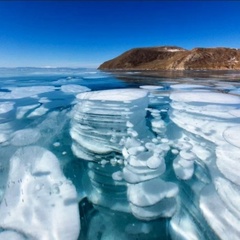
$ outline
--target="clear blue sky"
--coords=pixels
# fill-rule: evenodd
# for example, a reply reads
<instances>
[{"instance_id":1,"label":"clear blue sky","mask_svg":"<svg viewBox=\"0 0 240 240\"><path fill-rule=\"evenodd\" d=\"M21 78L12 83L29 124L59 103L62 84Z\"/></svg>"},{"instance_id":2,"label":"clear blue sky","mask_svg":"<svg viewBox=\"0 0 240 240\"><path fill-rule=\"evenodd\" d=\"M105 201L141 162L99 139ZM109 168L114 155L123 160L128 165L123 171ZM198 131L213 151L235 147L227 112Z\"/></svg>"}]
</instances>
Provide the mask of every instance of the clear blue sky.
<instances>
[{"instance_id":1,"label":"clear blue sky","mask_svg":"<svg viewBox=\"0 0 240 240\"><path fill-rule=\"evenodd\" d=\"M23 1L10 2L6 1L0 1L0 67L29 66L66 66L70 67L95 66L106 60L110 59L127 50L134 47L170 45L176 45L189 49L200 46L207 47L223 46L236 48L240 48L240 2L222 1L143 1L72 1L37 1L33 2Z\"/></svg>"}]
</instances>

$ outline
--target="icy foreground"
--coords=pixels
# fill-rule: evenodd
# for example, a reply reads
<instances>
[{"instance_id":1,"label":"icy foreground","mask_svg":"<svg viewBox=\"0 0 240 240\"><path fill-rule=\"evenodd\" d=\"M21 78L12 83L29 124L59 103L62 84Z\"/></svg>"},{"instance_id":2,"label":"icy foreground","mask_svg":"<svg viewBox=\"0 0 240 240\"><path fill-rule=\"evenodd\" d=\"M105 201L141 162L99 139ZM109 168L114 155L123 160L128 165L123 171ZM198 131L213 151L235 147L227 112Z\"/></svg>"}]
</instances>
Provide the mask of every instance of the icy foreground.
<instances>
[{"instance_id":1,"label":"icy foreground","mask_svg":"<svg viewBox=\"0 0 240 240\"><path fill-rule=\"evenodd\" d=\"M196 195L199 195L199 206L202 213L209 225L220 239L239 239L240 235L239 226L239 221L240 217L239 206L237 202L240 197L239 158L240 151L239 138L239 119L231 113L239 111L240 103L240 97L221 93L213 93L209 91L205 92L199 92L196 90L189 92L174 92L170 95L172 111L170 115L173 122L176 123L189 138L186 142L190 143L187 149L188 154L195 155L194 160L208 169L209 173L210 181L207 186L203 187L201 192L195 192ZM183 171L187 171L186 166L178 161L177 169ZM204 146L204 151L201 151L201 146ZM203 154L207 149L209 153Z\"/></svg>"},{"instance_id":2,"label":"icy foreground","mask_svg":"<svg viewBox=\"0 0 240 240\"><path fill-rule=\"evenodd\" d=\"M113 195L104 195L104 189L101 185L110 182L110 177L102 177L108 173L89 164L89 175L93 189L88 193L91 201L98 206L109 207L115 210L132 213L136 218L149 221L159 218L173 218L170 222L172 239L230 239L239 239L240 235L238 224L240 218L237 200L240 196L239 161L240 150L238 133L239 127L239 119L236 115L240 106L240 98L236 96L215 92L201 85L178 84L167 98L161 88L153 87L141 87L150 90L151 94L148 98L145 91L135 89L113 90L85 93L77 95L78 101L74 111L71 131L71 135L74 140L72 147L74 153L82 159L99 162L105 168L105 164L119 165L118 171L112 173L111 189L121 185L126 187L126 196L118 199ZM147 128L145 117L148 111L151 115L150 122L151 129ZM186 186L194 197L186 198ZM167 109L172 124L164 117ZM210 232L203 232L201 228L210 228ZM183 211L184 206L194 206ZM116 202L112 203L111 198ZM169 154L172 155L170 161Z\"/></svg>"},{"instance_id":3,"label":"icy foreground","mask_svg":"<svg viewBox=\"0 0 240 240\"><path fill-rule=\"evenodd\" d=\"M61 240L68 239L77 239L80 228L80 221L78 213L77 195L74 187L71 182L64 177L58 163L58 159L49 151L37 146L20 148L10 159L10 169L7 184L7 188L0 206L0 227L4 231L0 233L0 239L44 239L48 240L57 239Z\"/></svg>"},{"instance_id":4,"label":"icy foreground","mask_svg":"<svg viewBox=\"0 0 240 240\"><path fill-rule=\"evenodd\" d=\"M34 76L15 82L13 76L0 84L0 240L56 240L60 239L79 240L113 239L122 240L164 239L183 240L195 239L199 240L240 239L239 223L240 219L240 179L239 175L240 137L240 112L239 83L193 81L193 84L188 84L189 79L183 79L184 83L176 80L142 83L136 86L120 83L110 75L96 72L73 72L66 76L60 75L46 77L47 81L36 80ZM106 80L110 90L98 90L106 88Z\"/></svg>"},{"instance_id":5,"label":"icy foreground","mask_svg":"<svg viewBox=\"0 0 240 240\"><path fill-rule=\"evenodd\" d=\"M143 139L148 135L152 136L145 124L146 107L148 106L148 97L146 91L138 89L123 89L121 90L108 90L95 92L83 93L76 96L79 102L75 107L73 120L72 124L71 135L75 141L72 147L73 151L77 156L86 160L97 160L96 155L105 155L106 159L114 164L120 161L125 165L120 173L120 180L124 178L127 191L127 199L129 203L129 209L124 209L121 205L115 209L121 211L128 211L140 219L148 220L155 219L159 217L171 217L176 210L176 202L175 197L178 191L177 186L173 183L166 183L159 178L166 170L165 163L162 156L165 154L164 147L160 144L154 145L151 141L147 139L141 142L139 139ZM102 196L93 196L98 193L90 193L91 199L94 203L106 207L111 200L101 199ZM117 152L121 153L123 150L123 157L119 156L119 161L107 156L113 152ZM90 171L90 176L93 184L97 173ZM154 192L157 185L161 190ZM114 177L116 180L116 173L114 173Z\"/></svg>"}]
</instances>

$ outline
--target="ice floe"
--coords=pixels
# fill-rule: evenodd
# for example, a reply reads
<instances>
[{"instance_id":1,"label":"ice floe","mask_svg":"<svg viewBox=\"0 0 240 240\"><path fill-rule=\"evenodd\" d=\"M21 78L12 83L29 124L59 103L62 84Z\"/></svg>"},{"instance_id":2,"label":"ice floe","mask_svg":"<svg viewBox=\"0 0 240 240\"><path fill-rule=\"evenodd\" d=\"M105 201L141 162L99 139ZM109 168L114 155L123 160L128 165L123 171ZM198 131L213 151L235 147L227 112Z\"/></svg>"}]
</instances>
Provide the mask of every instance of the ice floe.
<instances>
[{"instance_id":1,"label":"ice floe","mask_svg":"<svg viewBox=\"0 0 240 240\"><path fill-rule=\"evenodd\" d=\"M154 179L136 184L129 185L128 190L128 198L131 203L137 206L142 207L150 206L155 204L162 200L162 199L167 198L175 197L177 195L178 191L177 185L173 183L169 182L165 182L159 178L154 178Z\"/></svg>"},{"instance_id":2,"label":"ice floe","mask_svg":"<svg viewBox=\"0 0 240 240\"><path fill-rule=\"evenodd\" d=\"M12 102L3 102L5 103L0 103L0 114L3 114L8 112L12 110L13 108L14 103Z\"/></svg>"},{"instance_id":3,"label":"ice floe","mask_svg":"<svg viewBox=\"0 0 240 240\"><path fill-rule=\"evenodd\" d=\"M24 146L29 145L35 143L40 139L41 135L39 131L35 129L24 129L16 131L12 134L11 144L15 146Z\"/></svg>"},{"instance_id":4,"label":"ice floe","mask_svg":"<svg viewBox=\"0 0 240 240\"><path fill-rule=\"evenodd\" d=\"M238 185L240 185L240 177L239 173L240 169L239 161L240 163L239 155L240 151L239 148L235 147L234 146L229 144L224 144L226 145L223 145L216 147L216 156L217 158L216 163L218 168L222 173L225 177L233 182Z\"/></svg>"},{"instance_id":5,"label":"ice floe","mask_svg":"<svg viewBox=\"0 0 240 240\"><path fill-rule=\"evenodd\" d=\"M189 89L187 90L192 89L200 89L198 88L203 89L208 88L208 87L204 85L190 84L176 84L169 86L173 89L182 89L180 90L185 89Z\"/></svg>"},{"instance_id":6,"label":"ice floe","mask_svg":"<svg viewBox=\"0 0 240 240\"><path fill-rule=\"evenodd\" d=\"M227 94L214 92L201 92L193 91L195 92L190 91L192 92L175 92L171 93L170 98L171 99L174 101L183 102L193 102L204 103L223 104L240 104L240 99L239 97Z\"/></svg>"},{"instance_id":7,"label":"ice floe","mask_svg":"<svg viewBox=\"0 0 240 240\"><path fill-rule=\"evenodd\" d=\"M182 146L178 144L175 146L180 150L180 154L175 158L173 166L176 174L179 178L184 180L195 175L200 181L210 184L204 187L200 195L200 208L207 222L217 236L222 239L238 239L240 235L238 227L239 216L238 207L236 202L239 197L239 159L240 149L238 133L240 131L239 127L238 110L240 101L239 97L227 94L214 92L194 92L187 91L183 92L173 92L169 95L172 100L170 118L176 124L190 137L187 143L191 143L187 150L181 150ZM215 186L209 182L213 179ZM210 172L203 178L207 171ZM194 161L195 167L191 166ZM224 176L225 178L221 178L217 176ZM185 161L180 160L185 157ZM209 176L205 179L208 174Z\"/></svg>"},{"instance_id":8,"label":"ice floe","mask_svg":"<svg viewBox=\"0 0 240 240\"><path fill-rule=\"evenodd\" d=\"M74 84L70 84L66 85L62 85L61 87L61 91L65 92L66 93L73 93L75 94L83 92L90 91L90 89L84 86L82 86Z\"/></svg>"},{"instance_id":9,"label":"ice floe","mask_svg":"<svg viewBox=\"0 0 240 240\"><path fill-rule=\"evenodd\" d=\"M234 240L238 240L240 235L239 224L239 216L237 216L229 210L216 192L213 186L208 186L202 191L200 199L200 208L202 212L208 223L220 239L225 240L233 239ZM233 197L235 196L230 196Z\"/></svg>"},{"instance_id":10,"label":"ice floe","mask_svg":"<svg viewBox=\"0 0 240 240\"><path fill-rule=\"evenodd\" d=\"M140 87L140 88L148 90L157 90L165 88L163 86L149 85L143 85L141 86Z\"/></svg>"},{"instance_id":11,"label":"ice floe","mask_svg":"<svg viewBox=\"0 0 240 240\"><path fill-rule=\"evenodd\" d=\"M147 92L139 89L121 89L117 90L110 90L82 93L77 95L78 103L74 108L72 126L70 133L74 141L73 150L76 155L87 160L95 160L93 154L107 154L113 151L121 151L120 141L127 133L127 124L133 124L135 130L143 128L145 113L146 115L145 109L148 103ZM135 134L133 130L131 134Z\"/></svg>"},{"instance_id":12,"label":"ice floe","mask_svg":"<svg viewBox=\"0 0 240 240\"><path fill-rule=\"evenodd\" d=\"M0 92L0 99L17 99L31 97L35 97L40 94L48 92L51 92L55 90L55 87L51 86L31 86L27 87L10 87L7 89L11 92L4 92L6 93Z\"/></svg>"},{"instance_id":13,"label":"ice floe","mask_svg":"<svg viewBox=\"0 0 240 240\"><path fill-rule=\"evenodd\" d=\"M78 237L80 229L80 218L78 212L77 194L75 188L71 182L65 178L59 166L58 159L49 151L43 148L36 146L20 148L13 156L10 161L10 170L7 184L7 188L4 194L0 207L0 228L3 230L0 233L0 239L9 236L9 239L35 239L39 240L66 239L74 240Z\"/></svg>"},{"instance_id":14,"label":"ice floe","mask_svg":"<svg viewBox=\"0 0 240 240\"><path fill-rule=\"evenodd\" d=\"M223 132L223 136L226 141L231 144L235 146L240 148L240 135L239 135L235 133L240 133L240 126L235 126L233 127L228 128Z\"/></svg>"}]
</instances>

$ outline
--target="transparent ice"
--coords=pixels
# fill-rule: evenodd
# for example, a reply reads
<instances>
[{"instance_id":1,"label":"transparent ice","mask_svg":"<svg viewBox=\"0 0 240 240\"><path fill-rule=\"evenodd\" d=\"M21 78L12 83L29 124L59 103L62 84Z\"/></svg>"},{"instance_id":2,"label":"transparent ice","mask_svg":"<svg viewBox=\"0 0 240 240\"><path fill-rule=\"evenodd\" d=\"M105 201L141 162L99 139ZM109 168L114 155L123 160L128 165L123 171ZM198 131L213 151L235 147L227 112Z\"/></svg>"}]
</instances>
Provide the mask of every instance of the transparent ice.
<instances>
[{"instance_id":1,"label":"transparent ice","mask_svg":"<svg viewBox=\"0 0 240 240\"><path fill-rule=\"evenodd\" d=\"M24 68L22 69L0 69L0 240L66 240L114 240L132 240L160 239L187 240L192 239L209 240L216 239L231 240L240 239L239 223L240 219L240 109L240 76L226 72L196 72L181 74L123 72L107 73L99 72L93 69L46 69Z\"/></svg>"}]
</instances>

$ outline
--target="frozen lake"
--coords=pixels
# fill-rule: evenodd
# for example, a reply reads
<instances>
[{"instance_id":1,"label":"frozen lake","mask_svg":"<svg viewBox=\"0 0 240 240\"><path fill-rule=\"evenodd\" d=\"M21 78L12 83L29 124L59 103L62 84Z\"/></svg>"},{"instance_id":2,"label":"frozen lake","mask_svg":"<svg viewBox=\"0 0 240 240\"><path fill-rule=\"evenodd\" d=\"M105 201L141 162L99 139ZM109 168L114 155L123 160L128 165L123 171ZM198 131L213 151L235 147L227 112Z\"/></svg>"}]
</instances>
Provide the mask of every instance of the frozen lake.
<instances>
[{"instance_id":1,"label":"frozen lake","mask_svg":"<svg viewBox=\"0 0 240 240\"><path fill-rule=\"evenodd\" d=\"M205 71L167 72L101 72L94 69L48 69L28 68L4 69L0 70L0 240L78 240L153 240L158 239L189 240L240 239L240 79L240 73L231 71L209 72Z\"/></svg>"}]
</instances>

